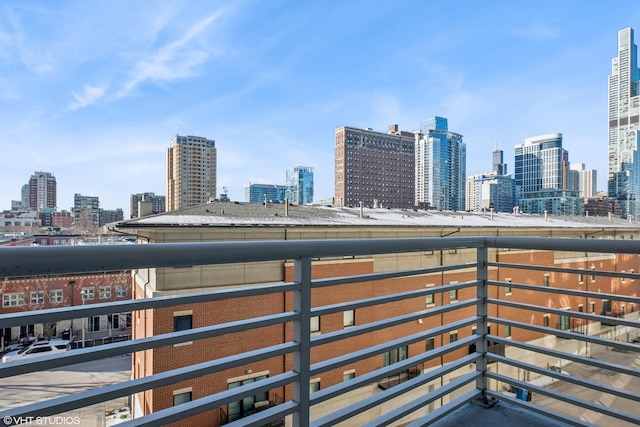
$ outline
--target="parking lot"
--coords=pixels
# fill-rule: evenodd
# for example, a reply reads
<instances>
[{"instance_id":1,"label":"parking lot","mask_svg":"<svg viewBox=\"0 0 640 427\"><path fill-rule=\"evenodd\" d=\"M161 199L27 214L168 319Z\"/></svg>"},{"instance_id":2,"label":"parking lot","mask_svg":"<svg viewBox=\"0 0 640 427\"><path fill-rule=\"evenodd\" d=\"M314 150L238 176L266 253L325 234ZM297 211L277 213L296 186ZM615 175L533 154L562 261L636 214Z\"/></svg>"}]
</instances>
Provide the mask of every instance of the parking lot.
<instances>
[{"instance_id":1,"label":"parking lot","mask_svg":"<svg viewBox=\"0 0 640 427\"><path fill-rule=\"evenodd\" d=\"M44 400L63 396L107 385L130 380L131 376L131 356L121 356L112 358L83 363L47 371L37 372L3 379L0 389L0 411ZM70 420L80 421L61 424L73 424L90 427L105 426L104 417L105 411L121 408L128 406L128 396L96 405L94 405L59 415ZM61 425L60 419L50 419L51 423L46 423L48 419L44 417L43 422L37 425Z\"/></svg>"}]
</instances>

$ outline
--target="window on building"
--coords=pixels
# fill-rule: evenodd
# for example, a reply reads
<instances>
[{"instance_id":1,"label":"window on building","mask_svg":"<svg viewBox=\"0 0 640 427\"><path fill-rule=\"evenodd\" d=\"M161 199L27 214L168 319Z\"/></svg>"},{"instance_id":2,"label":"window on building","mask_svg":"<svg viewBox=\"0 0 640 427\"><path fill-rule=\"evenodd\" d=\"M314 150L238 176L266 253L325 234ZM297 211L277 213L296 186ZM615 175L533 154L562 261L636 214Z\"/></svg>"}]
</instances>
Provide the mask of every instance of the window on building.
<instances>
[{"instance_id":1,"label":"window on building","mask_svg":"<svg viewBox=\"0 0 640 427\"><path fill-rule=\"evenodd\" d=\"M505 285L504 290L505 295L510 295L512 294L512 290L511 286L506 286ZM511 283L512 281L512 279L511 278L507 278L506 277L505 282Z\"/></svg>"},{"instance_id":2,"label":"window on building","mask_svg":"<svg viewBox=\"0 0 640 427\"><path fill-rule=\"evenodd\" d=\"M449 342L452 343L458 340L458 332L456 331L451 331L450 333L450 337Z\"/></svg>"},{"instance_id":3,"label":"window on building","mask_svg":"<svg viewBox=\"0 0 640 427\"><path fill-rule=\"evenodd\" d=\"M310 319L310 330L311 334L319 334L320 332L320 316L312 316Z\"/></svg>"},{"instance_id":4,"label":"window on building","mask_svg":"<svg viewBox=\"0 0 640 427\"><path fill-rule=\"evenodd\" d=\"M229 422L237 420L253 413L257 407L269 402L268 391L266 391L250 396L246 397L241 400L229 403L228 408L228 412ZM231 380L228 383L228 389L232 389L266 379L269 375L258 375L248 378L245 377L236 381Z\"/></svg>"},{"instance_id":5,"label":"window on building","mask_svg":"<svg viewBox=\"0 0 640 427\"><path fill-rule=\"evenodd\" d=\"M596 281L596 277L595 274L592 273L590 276L590 280L591 282L595 282ZM591 268L592 271L596 269L595 268L593 265Z\"/></svg>"},{"instance_id":6,"label":"window on building","mask_svg":"<svg viewBox=\"0 0 640 427\"><path fill-rule=\"evenodd\" d=\"M355 310L347 310L343 311L343 325L345 328L355 326Z\"/></svg>"},{"instance_id":7,"label":"window on building","mask_svg":"<svg viewBox=\"0 0 640 427\"><path fill-rule=\"evenodd\" d=\"M435 340L433 337L426 339L426 351L429 351L434 349L435 347Z\"/></svg>"},{"instance_id":8,"label":"window on building","mask_svg":"<svg viewBox=\"0 0 640 427\"><path fill-rule=\"evenodd\" d=\"M584 282L584 274L580 273L578 275L578 283L581 284Z\"/></svg>"},{"instance_id":9,"label":"window on building","mask_svg":"<svg viewBox=\"0 0 640 427\"><path fill-rule=\"evenodd\" d=\"M511 326L509 325L504 325L504 333L506 338L512 337L511 336Z\"/></svg>"},{"instance_id":10,"label":"window on building","mask_svg":"<svg viewBox=\"0 0 640 427\"><path fill-rule=\"evenodd\" d=\"M99 289L99 298L102 299L110 299L111 297L111 286L109 285L107 286L100 286Z\"/></svg>"},{"instance_id":11,"label":"window on building","mask_svg":"<svg viewBox=\"0 0 640 427\"><path fill-rule=\"evenodd\" d=\"M174 391L173 400L173 406L177 406L177 405L189 402L192 400L192 391L184 391L186 392L175 393Z\"/></svg>"},{"instance_id":12,"label":"window on building","mask_svg":"<svg viewBox=\"0 0 640 427\"><path fill-rule=\"evenodd\" d=\"M109 329L118 329L120 326L120 315L118 314L111 314L107 315L107 321Z\"/></svg>"},{"instance_id":13,"label":"window on building","mask_svg":"<svg viewBox=\"0 0 640 427\"><path fill-rule=\"evenodd\" d=\"M7 293L3 294L3 307L14 307L23 306L24 304L24 295L23 291L18 293Z\"/></svg>"},{"instance_id":14,"label":"window on building","mask_svg":"<svg viewBox=\"0 0 640 427\"><path fill-rule=\"evenodd\" d=\"M449 291L450 301L450 303L458 301L458 289L454 289ZM459 282L455 281L453 281L449 284L456 284Z\"/></svg>"},{"instance_id":15,"label":"window on building","mask_svg":"<svg viewBox=\"0 0 640 427\"><path fill-rule=\"evenodd\" d=\"M550 286L549 285L549 274L545 274L543 277L543 285L546 287Z\"/></svg>"},{"instance_id":16,"label":"window on building","mask_svg":"<svg viewBox=\"0 0 640 427\"><path fill-rule=\"evenodd\" d=\"M127 286L124 284L117 284L116 286L115 284L115 289L116 297L120 298L125 297L127 297Z\"/></svg>"},{"instance_id":17,"label":"window on building","mask_svg":"<svg viewBox=\"0 0 640 427\"><path fill-rule=\"evenodd\" d=\"M543 319L543 326L545 327L549 327L550 317L550 315L548 314L544 314Z\"/></svg>"},{"instance_id":18,"label":"window on building","mask_svg":"<svg viewBox=\"0 0 640 427\"><path fill-rule=\"evenodd\" d=\"M595 301L594 303L593 301L589 303L590 309L589 307L589 312L591 313L595 313Z\"/></svg>"},{"instance_id":19,"label":"window on building","mask_svg":"<svg viewBox=\"0 0 640 427\"><path fill-rule=\"evenodd\" d=\"M58 304L63 302L63 290L59 289L54 289L56 290L50 290L49 293L49 303L52 304Z\"/></svg>"},{"instance_id":20,"label":"window on building","mask_svg":"<svg viewBox=\"0 0 640 427\"><path fill-rule=\"evenodd\" d=\"M91 316L87 318L87 324L88 322L87 328L89 332L96 332L100 331L100 316Z\"/></svg>"},{"instance_id":21,"label":"window on building","mask_svg":"<svg viewBox=\"0 0 640 427\"><path fill-rule=\"evenodd\" d=\"M435 304L435 299L434 294L430 294L425 296L425 301L427 309L428 308L433 307ZM426 285L427 288L431 288L435 287L435 284L431 283Z\"/></svg>"},{"instance_id":22,"label":"window on building","mask_svg":"<svg viewBox=\"0 0 640 427\"><path fill-rule=\"evenodd\" d=\"M190 314L188 315L178 315L174 316L174 330L175 332L179 331L192 329L192 315Z\"/></svg>"},{"instance_id":23,"label":"window on building","mask_svg":"<svg viewBox=\"0 0 640 427\"><path fill-rule=\"evenodd\" d=\"M82 298L84 301L93 300L95 299L95 289L92 287L85 287L81 289Z\"/></svg>"},{"instance_id":24,"label":"window on building","mask_svg":"<svg viewBox=\"0 0 640 427\"><path fill-rule=\"evenodd\" d=\"M31 291L30 294L30 304L33 305L40 305L44 304L44 291Z\"/></svg>"},{"instance_id":25,"label":"window on building","mask_svg":"<svg viewBox=\"0 0 640 427\"><path fill-rule=\"evenodd\" d=\"M560 315L559 318L558 329L563 330L569 330L570 326L570 316L568 315Z\"/></svg>"},{"instance_id":26,"label":"window on building","mask_svg":"<svg viewBox=\"0 0 640 427\"><path fill-rule=\"evenodd\" d=\"M579 312L583 312L584 310L583 304L579 304L578 306L578 310Z\"/></svg>"},{"instance_id":27,"label":"window on building","mask_svg":"<svg viewBox=\"0 0 640 427\"><path fill-rule=\"evenodd\" d=\"M321 388L321 383L319 378L315 378L317 379L311 379L309 386L310 393L313 393L319 391Z\"/></svg>"},{"instance_id":28,"label":"window on building","mask_svg":"<svg viewBox=\"0 0 640 427\"><path fill-rule=\"evenodd\" d=\"M408 352L408 346L403 346L392 350L391 350L383 354L383 366L388 366L390 365L406 359Z\"/></svg>"},{"instance_id":29,"label":"window on building","mask_svg":"<svg viewBox=\"0 0 640 427\"><path fill-rule=\"evenodd\" d=\"M611 301L609 300L602 300L602 315L611 315L612 310L611 309Z\"/></svg>"},{"instance_id":30,"label":"window on building","mask_svg":"<svg viewBox=\"0 0 640 427\"><path fill-rule=\"evenodd\" d=\"M343 374L343 381L348 381L355 378L355 370L351 370L349 371L345 371Z\"/></svg>"}]
</instances>

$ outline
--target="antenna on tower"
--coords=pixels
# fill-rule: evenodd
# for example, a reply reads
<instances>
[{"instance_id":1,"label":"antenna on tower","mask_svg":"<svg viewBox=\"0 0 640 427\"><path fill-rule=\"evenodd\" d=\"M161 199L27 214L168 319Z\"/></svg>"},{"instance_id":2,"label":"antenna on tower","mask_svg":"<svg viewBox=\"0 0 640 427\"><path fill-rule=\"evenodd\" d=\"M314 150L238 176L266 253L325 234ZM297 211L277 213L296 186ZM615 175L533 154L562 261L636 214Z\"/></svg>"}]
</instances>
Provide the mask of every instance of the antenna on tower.
<instances>
[{"instance_id":1,"label":"antenna on tower","mask_svg":"<svg viewBox=\"0 0 640 427\"><path fill-rule=\"evenodd\" d=\"M223 186L223 191L220 195L220 201L226 202L230 201L229 197L228 196L228 190L226 186Z\"/></svg>"}]
</instances>

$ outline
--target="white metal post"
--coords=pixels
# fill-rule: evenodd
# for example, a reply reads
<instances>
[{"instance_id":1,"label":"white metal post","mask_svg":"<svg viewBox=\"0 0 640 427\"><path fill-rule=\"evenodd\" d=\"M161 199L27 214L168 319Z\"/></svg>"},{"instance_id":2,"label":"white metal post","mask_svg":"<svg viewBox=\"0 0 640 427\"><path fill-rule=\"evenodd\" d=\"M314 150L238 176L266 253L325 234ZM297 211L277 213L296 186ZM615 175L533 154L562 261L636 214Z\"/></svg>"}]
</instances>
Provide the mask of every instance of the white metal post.
<instances>
[{"instance_id":1,"label":"white metal post","mask_svg":"<svg viewBox=\"0 0 640 427\"><path fill-rule=\"evenodd\" d=\"M300 320L294 321L294 341L299 344L299 351L293 352L293 369L298 375L298 381L293 383L293 399L298 405L298 411L293 413L293 427L305 427L309 425L310 397L310 353L311 349L310 340L311 289L311 258L306 257L294 260L294 282L299 286L294 293L294 311L300 314Z\"/></svg>"}]
</instances>

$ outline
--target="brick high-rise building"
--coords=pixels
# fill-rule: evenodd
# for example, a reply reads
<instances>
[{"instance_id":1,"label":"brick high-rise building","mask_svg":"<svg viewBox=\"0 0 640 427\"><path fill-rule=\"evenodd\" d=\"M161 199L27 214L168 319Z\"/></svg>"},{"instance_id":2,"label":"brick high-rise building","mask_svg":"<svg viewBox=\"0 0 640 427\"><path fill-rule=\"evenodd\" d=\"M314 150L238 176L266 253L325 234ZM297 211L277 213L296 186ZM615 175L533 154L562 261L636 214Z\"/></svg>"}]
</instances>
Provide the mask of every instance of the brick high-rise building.
<instances>
[{"instance_id":1,"label":"brick high-rise building","mask_svg":"<svg viewBox=\"0 0 640 427\"><path fill-rule=\"evenodd\" d=\"M37 211L43 208L49 208L56 209L57 201L57 185L55 177L50 172L36 172L30 177L29 186L29 206L30 210Z\"/></svg>"},{"instance_id":2,"label":"brick high-rise building","mask_svg":"<svg viewBox=\"0 0 640 427\"><path fill-rule=\"evenodd\" d=\"M216 197L216 169L217 153L214 140L209 140L205 138L196 136L184 136L176 135L172 140L167 152L167 182L166 211L172 211L206 203Z\"/></svg>"},{"instance_id":3,"label":"brick high-rise building","mask_svg":"<svg viewBox=\"0 0 640 427\"><path fill-rule=\"evenodd\" d=\"M411 208L414 203L414 157L415 133L398 131L398 125L390 125L388 133L376 132L370 129L360 129L344 126L335 129L335 203L344 206L356 206L361 202L366 206L378 206L394 208Z\"/></svg>"}]
</instances>

